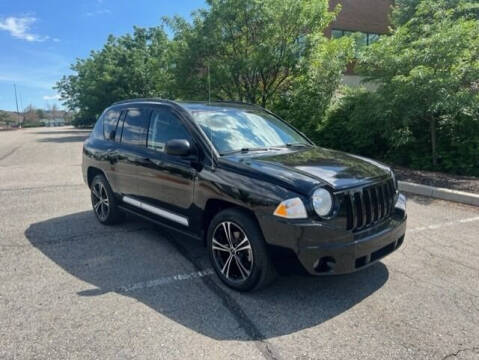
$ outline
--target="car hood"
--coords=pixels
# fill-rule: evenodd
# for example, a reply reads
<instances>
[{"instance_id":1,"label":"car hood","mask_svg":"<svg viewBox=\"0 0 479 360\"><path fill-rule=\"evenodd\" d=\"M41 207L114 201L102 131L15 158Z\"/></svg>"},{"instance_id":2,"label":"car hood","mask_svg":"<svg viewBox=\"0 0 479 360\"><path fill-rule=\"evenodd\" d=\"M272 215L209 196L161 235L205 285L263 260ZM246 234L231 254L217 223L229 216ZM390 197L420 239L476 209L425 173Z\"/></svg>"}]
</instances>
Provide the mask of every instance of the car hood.
<instances>
[{"instance_id":1,"label":"car hood","mask_svg":"<svg viewBox=\"0 0 479 360\"><path fill-rule=\"evenodd\" d=\"M341 189L359 186L389 175L391 171L387 166L370 159L338 151L317 147L297 150L289 149L281 152L271 151L263 153L251 153L228 157L229 160L248 167L268 176L276 178L293 186L302 192L309 192L313 186L326 183L335 189Z\"/></svg>"}]
</instances>

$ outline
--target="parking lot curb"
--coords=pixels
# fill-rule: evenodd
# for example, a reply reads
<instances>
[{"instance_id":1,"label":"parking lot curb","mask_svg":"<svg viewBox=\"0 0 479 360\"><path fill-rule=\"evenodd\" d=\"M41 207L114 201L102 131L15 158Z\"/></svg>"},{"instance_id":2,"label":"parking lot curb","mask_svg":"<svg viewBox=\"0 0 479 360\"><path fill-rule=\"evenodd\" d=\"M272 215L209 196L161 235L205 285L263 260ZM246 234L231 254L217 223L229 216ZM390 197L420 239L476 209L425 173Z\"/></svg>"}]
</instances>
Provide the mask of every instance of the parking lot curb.
<instances>
[{"instance_id":1,"label":"parking lot curb","mask_svg":"<svg viewBox=\"0 0 479 360\"><path fill-rule=\"evenodd\" d=\"M438 199L462 203L475 206L479 206L479 194L476 194L460 191L443 188L435 187L419 184L407 182L399 181L399 188L400 190L408 193L430 197Z\"/></svg>"}]
</instances>

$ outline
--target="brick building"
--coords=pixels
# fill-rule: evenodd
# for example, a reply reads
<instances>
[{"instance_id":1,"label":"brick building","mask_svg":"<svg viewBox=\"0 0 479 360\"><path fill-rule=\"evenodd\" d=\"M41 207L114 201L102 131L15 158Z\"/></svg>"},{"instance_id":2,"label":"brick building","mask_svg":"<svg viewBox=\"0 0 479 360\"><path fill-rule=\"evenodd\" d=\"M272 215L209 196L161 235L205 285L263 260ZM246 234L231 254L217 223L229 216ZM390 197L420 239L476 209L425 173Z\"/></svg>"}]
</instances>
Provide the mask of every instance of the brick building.
<instances>
[{"instance_id":1,"label":"brick building","mask_svg":"<svg viewBox=\"0 0 479 360\"><path fill-rule=\"evenodd\" d=\"M341 5L341 10L335 21L327 31L327 35L335 37L338 36L343 32L349 33L354 32L359 32L365 34L370 34L374 36L373 41L379 36L387 33L390 23L390 16L392 7L394 4L394 0L330 0L330 8L334 9L338 4Z\"/></svg>"},{"instance_id":2,"label":"brick building","mask_svg":"<svg viewBox=\"0 0 479 360\"><path fill-rule=\"evenodd\" d=\"M392 7L394 4L394 0L330 0L330 8L333 9L339 4L341 5L341 10L336 19L326 31L326 36L335 38L354 34L358 34L358 46L366 46L378 40L380 36L388 33L390 24L390 18ZM352 63L345 75L345 83L352 85L358 85L360 80L353 72L353 65Z\"/></svg>"}]
</instances>

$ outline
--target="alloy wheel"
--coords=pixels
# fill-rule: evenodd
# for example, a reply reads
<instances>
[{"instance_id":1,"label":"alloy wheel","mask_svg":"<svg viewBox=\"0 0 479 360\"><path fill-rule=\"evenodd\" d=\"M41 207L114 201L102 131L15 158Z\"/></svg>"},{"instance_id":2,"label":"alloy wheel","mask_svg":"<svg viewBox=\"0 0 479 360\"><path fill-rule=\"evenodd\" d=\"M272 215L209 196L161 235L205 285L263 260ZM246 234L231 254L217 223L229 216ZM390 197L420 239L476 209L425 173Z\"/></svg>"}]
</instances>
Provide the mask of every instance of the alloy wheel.
<instances>
[{"instance_id":1,"label":"alloy wheel","mask_svg":"<svg viewBox=\"0 0 479 360\"><path fill-rule=\"evenodd\" d=\"M246 234L240 226L230 221L226 221L217 225L213 233L212 248L213 257L219 270L227 280L237 282L242 282L248 279L252 272L254 262L251 244Z\"/></svg>"},{"instance_id":2,"label":"alloy wheel","mask_svg":"<svg viewBox=\"0 0 479 360\"><path fill-rule=\"evenodd\" d=\"M93 185L92 190L92 202L94 210L96 214L101 221L105 221L108 217L110 210L110 203L107 191L103 183L98 182Z\"/></svg>"}]
</instances>

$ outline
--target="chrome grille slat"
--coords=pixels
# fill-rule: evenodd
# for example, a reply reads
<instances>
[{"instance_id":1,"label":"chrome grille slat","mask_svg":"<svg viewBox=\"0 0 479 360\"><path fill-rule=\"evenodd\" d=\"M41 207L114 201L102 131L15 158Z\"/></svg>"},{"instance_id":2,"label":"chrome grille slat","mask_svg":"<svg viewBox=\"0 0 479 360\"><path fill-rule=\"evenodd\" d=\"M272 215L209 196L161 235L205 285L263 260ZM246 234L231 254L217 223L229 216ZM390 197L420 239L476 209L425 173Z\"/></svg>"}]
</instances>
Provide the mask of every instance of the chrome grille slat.
<instances>
[{"instance_id":1,"label":"chrome grille slat","mask_svg":"<svg viewBox=\"0 0 479 360\"><path fill-rule=\"evenodd\" d=\"M379 217L379 205L378 201L377 194L376 190L373 188L374 189L370 189L371 198L374 210L374 216L373 220L374 222L378 221Z\"/></svg>"},{"instance_id":2,"label":"chrome grille slat","mask_svg":"<svg viewBox=\"0 0 479 360\"><path fill-rule=\"evenodd\" d=\"M352 222L351 220L352 226L352 228L356 228L357 226L356 220L357 222L356 214L356 210L354 202L354 198L353 196L349 196L350 205L351 211L352 212L351 216Z\"/></svg>"},{"instance_id":3,"label":"chrome grille slat","mask_svg":"<svg viewBox=\"0 0 479 360\"><path fill-rule=\"evenodd\" d=\"M385 203L384 198L383 189L381 185L380 184L377 188L378 190L380 202L381 212L380 219L382 219L385 215Z\"/></svg>"},{"instance_id":4,"label":"chrome grille slat","mask_svg":"<svg viewBox=\"0 0 479 360\"><path fill-rule=\"evenodd\" d=\"M366 218L365 223L367 224L371 223L372 219L372 204L371 200L370 193L369 189L366 188L364 191L364 195L363 195L366 213Z\"/></svg>"},{"instance_id":5,"label":"chrome grille slat","mask_svg":"<svg viewBox=\"0 0 479 360\"><path fill-rule=\"evenodd\" d=\"M366 203L365 205L364 191L360 192L359 191L359 196L361 209L362 221L362 226L366 226L367 224Z\"/></svg>"},{"instance_id":6,"label":"chrome grille slat","mask_svg":"<svg viewBox=\"0 0 479 360\"><path fill-rule=\"evenodd\" d=\"M358 192L354 194L354 203L356 207L356 214L357 222L356 227L358 228L362 227L363 223L363 216L361 202L360 192Z\"/></svg>"}]
</instances>

